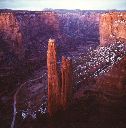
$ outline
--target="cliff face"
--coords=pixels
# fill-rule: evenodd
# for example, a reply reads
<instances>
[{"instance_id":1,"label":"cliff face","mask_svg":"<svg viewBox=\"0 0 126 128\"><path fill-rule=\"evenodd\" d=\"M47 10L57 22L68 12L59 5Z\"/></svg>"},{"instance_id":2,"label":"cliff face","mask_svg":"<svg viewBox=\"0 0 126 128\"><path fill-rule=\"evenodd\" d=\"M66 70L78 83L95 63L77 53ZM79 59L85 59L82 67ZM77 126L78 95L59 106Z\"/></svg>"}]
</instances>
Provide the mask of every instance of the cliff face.
<instances>
[{"instance_id":1,"label":"cliff face","mask_svg":"<svg viewBox=\"0 0 126 128\"><path fill-rule=\"evenodd\" d=\"M59 19L60 33L60 41L63 48L69 50L76 48L78 45L82 45L87 46L89 44L94 44L96 46L98 44L99 38L99 17L100 13L98 12L90 12L87 11L83 12L68 12L62 13L58 12Z\"/></svg>"},{"instance_id":2,"label":"cliff face","mask_svg":"<svg viewBox=\"0 0 126 128\"><path fill-rule=\"evenodd\" d=\"M1 53L1 54L5 54L3 52L9 50L7 51L11 52L20 58L21 56L25 59L27 60L29 59L34 60L34 58L39 59L41 59L46 58L44 57L42 58L42 54L44 56L45 55L47 46L47 43L44 42L48 41L46 40L52 36L57 35L57 32L59 28L58 23L58 18L56 14L51 12L33 12L35 13L21 12L19 11L15 12L11 11L13 12L1 12L0 15L0 41L2 45L4 48L1 48Z\"/></svg>"},{"instance_id":3,"label":"cliff face","mask_svg":"<svg viewBox=\"0 0 126 128\"><path fill-rule=\"evenodd\" d=\"M103 45L111 43L117 41L115 40L120 40L125 41L126 39L126 12L112 12L114 13L110 13L102 14L100 18L100 29L99 27L100 31L99 29L100 33L100 44Z\"/></svg>"},{"instance_id":4,"label":"cliff face","mask_svg":"<svg viewBox=\"0 0 126 128\"><path fill-rule=\"evenodd\" d=\"M57 35L59 27L58 24L58 19L57 14L56 14L52 12L38 12L18 11L2 11L4 12L0 12L0 81L1 89L5 87L4 85L6 85L6 87L13 87L18 83L16 82L26 78L31 71L35 70L35 68L39 66L39 67L44 65L46 60L47 41L49 38Z\"/></svg>"},{"instance_id":5,"label":"cliff face","mask_svg":"<svg viewBox=\"0 0 126 128\"><path fill-rule=\"evenodd\" d=\"M16 14L17 19L19 22L20 28L23 36L25 47L25 54L27 58L27 59L31 59L35 58L39 60L42 59L42 60L46 58L47 43L46 43L49 38L57 36L57 35L59 28L59 23L58 18L56 13L50 12L26 12L22 13L18 12Z\"/></svg>"},{"instance_id":6,"label":"cliff face","mask_svg":"<svg viewBox=\"0 0 126 128\"><path fill-rule=\"evenodd\" d=\"M98 41L99 32L98 34L99 28L99 17L100 13L92 12L85 12L71 13L67 12L69 13L59 14L60 19L58 20L60 20L60 24L61 32L70 36L74 38L74 39L78 39L77 41L81 43L82 43L85 41L86 44L86 41L90 40L94 41ZM83 38L83 42L82 40Z\"/></svg>"},{"instance_id":7,"label":"cliff face","mask_svg":"<svg viewBox=\"0 0 126 128\"><path fill-rule=\"evenodd\" d=\"M1 55L3 51L4 52L8 52L6 51L12 52L19 56L20 57L22 56L23 52L23 45L22 34L20 30L19 23L16 18L16 16L12 13L0 13L0 35L1 51ZM5 47L8 47L8 49L5 49Z\"/></svg>"}]
</instances>

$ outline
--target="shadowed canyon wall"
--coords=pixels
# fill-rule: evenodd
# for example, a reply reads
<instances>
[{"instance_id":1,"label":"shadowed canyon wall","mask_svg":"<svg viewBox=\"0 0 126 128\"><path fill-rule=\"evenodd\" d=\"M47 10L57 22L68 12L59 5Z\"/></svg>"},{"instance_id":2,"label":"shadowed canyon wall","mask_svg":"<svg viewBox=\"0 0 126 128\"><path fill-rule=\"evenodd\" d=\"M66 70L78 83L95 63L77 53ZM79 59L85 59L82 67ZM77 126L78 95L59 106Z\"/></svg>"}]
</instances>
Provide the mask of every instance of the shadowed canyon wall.
<instances>
[{"instance_id":1,"label":"shadowed canyon wall","mask_svg":"<svg viewBox=\"0 0 126 128\"><path fill-rule=\"evenodd\" d=\"M109 92L111 94L115 93L122 94L126 93L126 58L125 56L122 60L115 64L113 66L107 73L105 73L97 78L96 81L96 85L99 87L97 88L101 90L99 91L105 92Z\"/></svg>"},{"instance_id":2,"label":"shadowed canyon wall","mask_svg":"<svg viewBox=\"0 0 126 128\"><path fill-rule=\"evenodd\" d=\"M25 47L25 53L26 59L34 60L35 59L40 60L44 60L46 57L47 44L47 40L51 37L53 37L57 36L59 29L59 22L57 14L53 12L21 12L23 13L17 12L16 15L17 19L19 22L20 28L23 36Z\"/></svg>"},{"instance_id":3,"label":"shadowed canyon wall","mask_svg":"<svg viewBox=\"0 0 126 128\"><path fill-rule=\"evenodd\" d=\"M12 53L20 58L21 55L23 60L24 59L31 61L38 60L42 60L46 58L45 56L47 45L46 40L52 36L58 35L57 34L57 32L59 28L58 24L58 18L56 14L52 12L36 12L32 13L28 12L23 12L19 11L15 12L11 11L13 12L1 12L0 15L0 41L2 46L1 49L1 60L2 58L2 54L4 57L5 50L6 52L8 47L9 52L13 52Z\"/></svg>"},{"instance_id":4,"label":"shadowed canyon wall","mask_svg":"<svg viewBox=\"0 0 126 128\"><path fill-rule=\"evenodd\" d=\"M20 76L22 71L23 74L28 74L25 72L29 72L29 70L32 70L41 64L44 65L46 60L47 41L50 37L55 36L57 35L59 27L58 24L58 18L56 13L50 12L38 12L18 11L13 11L9 10L11 11L1 11L0 14L0 67L1 65L0 72L0 79L4 79L2 78L5 77L7 78L10 74L12 77L12 71L14 75L16 69L16 73L20 73L14 76ZM5 80L8 81L10 80Z\"/></svg>"},{"instance_id":5,"label":"shadowed canyon wall","mask_svg":"<svg viewBox=\"0 0 126 128\"><path fill-rule=\"evenodd\" d=\"M113 12L109 13L101 14L100 19L100 29L99 27L100 31L99 29L100 33L100 44L103 45L107 44L112 43L118 40L125 41L126 39L126 12Z\"/></svg>"}]
</instances>

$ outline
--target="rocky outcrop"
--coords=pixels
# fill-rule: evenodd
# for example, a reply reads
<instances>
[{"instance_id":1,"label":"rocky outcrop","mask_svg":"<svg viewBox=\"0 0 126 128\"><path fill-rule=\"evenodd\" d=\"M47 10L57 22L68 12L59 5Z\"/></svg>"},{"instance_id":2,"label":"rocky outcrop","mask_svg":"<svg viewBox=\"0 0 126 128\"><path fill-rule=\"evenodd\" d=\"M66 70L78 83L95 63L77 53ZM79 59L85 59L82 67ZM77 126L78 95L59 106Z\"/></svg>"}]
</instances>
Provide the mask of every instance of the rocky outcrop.
<instances>
[{"instance_id":1,"label":"rocky outcrop","mask_svg":"<svg viewBox=\"0 0 126 128\"><path fill-rule=\"evenodd\" d=\"M61 98L60 91L61 91L59 77L57 64L57 60L56 47L55 40L52 40L50 39L48 44L47 59L48 76L48 112L51 116L52 115L57 112L60 108L60 96Z\"/></svg>"},{"instance_id":2,"label":"rocky outcrop","mask_svg":"<svg viewBox=\"0 0 126 128\"><path fill-rule=\"evenodd\" d=\"M110 13L106 13L101 15L100 18L100 29L99 27L100 31L99 29L100 33L100 44L103 45L115 42L119 40L124 41L126 41L126 12L114 12Z\"/></svg>"},{"instance_id":3,"label":"rocky outcrop","mask_svg":"<svg viewBox=\"0 0 126 128\"><path fill-rule=\"evenodd\" d=\"M58 72L57 61L56 46L55 41L54 39L50 39L48 44L47 59L48 77L48 112L50 116L52 116L58 112L58 111L62 109L65 110L67 109L71 102L72 96L72 80L73 82L72 75L72 64L71 60L64 57L62 57L62 62L61 75L60 77L60 72Z\"/></svg>"}]
</instances>

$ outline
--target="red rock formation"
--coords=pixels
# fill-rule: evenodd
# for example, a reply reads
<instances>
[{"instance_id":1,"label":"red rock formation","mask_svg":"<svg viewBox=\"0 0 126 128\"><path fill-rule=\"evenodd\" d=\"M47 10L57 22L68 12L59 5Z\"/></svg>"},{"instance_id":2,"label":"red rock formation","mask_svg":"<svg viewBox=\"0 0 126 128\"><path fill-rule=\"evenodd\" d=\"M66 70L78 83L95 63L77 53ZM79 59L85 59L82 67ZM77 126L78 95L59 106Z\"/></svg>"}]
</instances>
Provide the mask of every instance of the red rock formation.
<instances>
[{"instance_id":1,"label":"red rock formation","mask_svg":"<svg viewBox=\"0 0 126 128\"><path fill-rule=\"evenodd\" d=\"M102 14L100 18L100 43L102 45L108 44L114 42L118 39L122 39L126 40L126 12L114 12L110 13Z\"/></svg>"},{"instance_id":2,"label":"red rock formation","mask_svg":"<svg viewBox=\"0 0 126 128\"><path fill-rule=\"evenodd\" d=\"M35 61L32 59L36 58L39 61L40 58L44 60L47 58L45 57L46 53L47 43L44 42L51 36L57 35L59 28L59 22L57 14L54 12L48 12L44 11L40 12L19 11L10 11L8 12L0 12L0 41L3 42L3 41L6 42L8 47L9 47L9 52L13 52L17 56L25 56L26 58Z\"/></svg>"},{"instance_id":3,"label":"red rock formation","mask_svg":"<svg viewBox=\"0 0 126 128\"><path fill-rule=\"evenodd\" d=\"M12 13L0 13L0 35L3 41L4 40L6 43L7 41L8 46L10 49L11 52L12 50L15 54L19 55L20 58L22 53L23 55L23 47L22 34L20 30L18 20L17 22L16 16Z\"/></svg>"},{"instance_id":4,"label":"red rock formation","mask_svg":"<svg viewBox=\"0 0 126 128\"><path fill-rule=\"evenodd\" d=\"M58 72L57 62L57 58L56 47L55 40L51 39L50 38L48 44L47 59L48 75L48 112L51 116L59 110L60 106L60 86Z\"/></svg>"},{"instance_id":5,"label":"red rock formation","mask_svg":"<svg viewBox=\"0 0 126 128\"><path fill-rule=\"evenodd\" d=\"M57 58L56 47L55 40L53 39L49 39L48 45L47 58L48 76L48 112L50 116L52 116L60 110L62 109L65 110L70 104L72 97L72 61L70 59L63 57L62 58L62 67L61 71L62 77L62 84L60 81L60 77L58 71L57 62Z\"/></svg>"},{"instance_id":6,"label":"red rock formation","mask_svg":"<svg viewBox=\"0 0 126 128\"><path fill-rule=\"evenodd\" d=\"M62 59L62 66L61 70L62 74L62 83L61 98L62 106L64 110L70 105L72 97L71 98L72 94L72 84L73 80L72 76L73 78L72 71L72 61L70 59L66 58L63 56Z\"/></svg>"}]
</instances>

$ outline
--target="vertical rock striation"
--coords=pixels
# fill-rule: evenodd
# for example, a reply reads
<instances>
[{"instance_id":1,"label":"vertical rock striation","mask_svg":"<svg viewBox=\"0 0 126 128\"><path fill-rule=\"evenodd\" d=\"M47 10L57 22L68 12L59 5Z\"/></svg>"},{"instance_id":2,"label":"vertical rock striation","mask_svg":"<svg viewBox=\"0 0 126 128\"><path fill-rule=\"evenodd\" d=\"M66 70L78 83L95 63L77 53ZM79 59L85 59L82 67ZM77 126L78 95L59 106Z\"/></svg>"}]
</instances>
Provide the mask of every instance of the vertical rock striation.
<instances>
[{"instance_id":1,"label":"vertical rock striation","mask_svg":"<svg viewBox=\"0 0 126 128\"><path fill-rule=\"evenodd\" d=\"M59 78L58 71L57 62L57 58L56 47L55 40L51 39L50 38L48 44L47 59L48 75L48 112L51 116L52 115L57 112L60 107L60 87Z\"/></svg>"},{"instance_id":2,"label":"vertical rock striation","mask_svg":"<svg viewBox=\"0 0 126 128\"><path fill-rule=\"evenodd\" d=\"M49 39L48 45L47 58L48 76L48 112L50 116L52 116L57 113L60 109L66 110L69 105L70 105L72 97L72 65L72 61L70 59L63 57L62 57L61 74L61 78L59 75L60 73L58 72L57 59L56 47L55 40L53 39Z\"/></svg>"}]
</instances>

